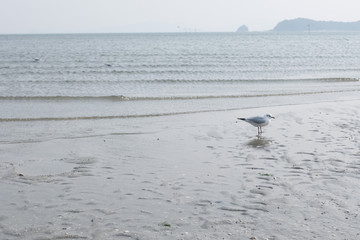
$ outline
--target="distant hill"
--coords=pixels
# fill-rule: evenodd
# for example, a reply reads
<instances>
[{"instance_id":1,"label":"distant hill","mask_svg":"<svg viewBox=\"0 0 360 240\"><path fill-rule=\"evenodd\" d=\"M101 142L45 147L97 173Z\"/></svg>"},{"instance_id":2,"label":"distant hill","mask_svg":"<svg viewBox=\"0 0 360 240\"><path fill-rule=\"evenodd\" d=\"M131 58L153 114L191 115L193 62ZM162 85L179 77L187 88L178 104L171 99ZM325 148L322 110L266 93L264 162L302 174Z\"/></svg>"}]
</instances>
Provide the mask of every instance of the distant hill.
<instances>
[{"instance_id":1,"label":"distant hill","mask_svg":"<svg viewBox=\"0 0 360 240\"><path fill-rule=\"evenodd\" d=\"M360 31L360 21L354 22L346 22L324 21L317 21L309 19L303 18L299 18L291 20L286 20L282 21L276 25L273 31Z\"/></svg>"}]
</instances>

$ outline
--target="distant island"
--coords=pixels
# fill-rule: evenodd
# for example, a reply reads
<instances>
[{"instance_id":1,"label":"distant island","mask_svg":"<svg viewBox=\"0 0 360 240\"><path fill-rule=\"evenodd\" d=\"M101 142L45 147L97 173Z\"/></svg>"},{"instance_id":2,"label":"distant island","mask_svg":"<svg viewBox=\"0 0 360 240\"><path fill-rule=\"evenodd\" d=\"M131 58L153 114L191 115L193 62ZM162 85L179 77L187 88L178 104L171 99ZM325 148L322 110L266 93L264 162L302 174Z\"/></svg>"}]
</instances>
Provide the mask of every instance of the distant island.
<instances>
[{"instance_id":1,"label":"distant island","mask_svg":"<svg viewBox=\"0 0 360 240\"><path fill-rule=\"evenodd\" d=\"M245 25L240 26L237 30L237 32L248 32L249 30L247 26Z\"/></svg>"},{"instance_id":2,"label":"distant island","mask_svg":"<svg viewBox=\"0 0 360 240\"><path fill-rule=\"evenodd\" d=\"M286 20L282 21L276 25L273 31L360 31L360 21L354 22L347 22L325 21L317 21L309 19L303 18L299 18L291 20Z\"/></svg>"},{"instance_id":3,"label":"distant island","mask_svg":"<svg viewBox=\"0 0 360 240\"><path fill-rule=\"evenodd\" d=\"M271 31L309 31L360 31L360 21L352 22L348 22L326 21L318 21L310 19L302 18L297 18L290 20L284 20L278 23ZM235 32L248 32L249 30L246 25L241 25Z\"/></svg>"}]
</instances>

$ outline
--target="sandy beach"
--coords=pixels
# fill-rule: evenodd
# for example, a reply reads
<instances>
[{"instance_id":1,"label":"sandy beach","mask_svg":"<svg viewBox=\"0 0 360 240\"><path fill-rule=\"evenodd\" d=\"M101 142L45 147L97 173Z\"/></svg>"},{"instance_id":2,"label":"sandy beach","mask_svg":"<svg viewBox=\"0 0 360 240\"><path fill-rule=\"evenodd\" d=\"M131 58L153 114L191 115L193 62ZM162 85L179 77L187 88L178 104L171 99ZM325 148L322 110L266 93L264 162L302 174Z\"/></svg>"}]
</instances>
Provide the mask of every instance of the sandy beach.
<instances>
[{"instance_id":1,"label":"sandy beach","mask_svg":"<svg viewBox=\"0 0 360 240\"><path fill-rule=\"evenodd\" d=\"M359 223L360 175L360 100L299 105L295 105L143 118L58 121L1 122L3 132L0 145L0 203L0 239L264 239L360 239ZM269 126L265 127L262 136L258 137L256 128L235 118L271 113L275 118ZM20 137L17 131L28 133Z\"/></svg>"}]
</instances>

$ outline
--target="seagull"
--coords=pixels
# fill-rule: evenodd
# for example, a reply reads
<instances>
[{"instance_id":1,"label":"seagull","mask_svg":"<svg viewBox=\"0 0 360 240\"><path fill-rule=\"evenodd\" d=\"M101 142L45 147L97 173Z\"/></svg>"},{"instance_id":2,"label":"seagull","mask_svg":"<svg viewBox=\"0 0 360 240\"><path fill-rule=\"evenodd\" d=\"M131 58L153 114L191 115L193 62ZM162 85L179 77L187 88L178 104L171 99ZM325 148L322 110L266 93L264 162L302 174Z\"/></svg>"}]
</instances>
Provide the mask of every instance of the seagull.
<instances>
[{"instance_id":1,"label":"seagull","mask_svg":"<svg viewBox=\"0 0 360 240\"><path fill-rule=\"evenodd\" d=\"M247 122L252 125L258 128L258 134L260 135L262 132L262 126L265 126L269 124L272 118L273 120L274 118L271 114L267 114L263 116L264 117L259 116L247 118L237 118L240 120Z\"/></svg>"}]
</instances>

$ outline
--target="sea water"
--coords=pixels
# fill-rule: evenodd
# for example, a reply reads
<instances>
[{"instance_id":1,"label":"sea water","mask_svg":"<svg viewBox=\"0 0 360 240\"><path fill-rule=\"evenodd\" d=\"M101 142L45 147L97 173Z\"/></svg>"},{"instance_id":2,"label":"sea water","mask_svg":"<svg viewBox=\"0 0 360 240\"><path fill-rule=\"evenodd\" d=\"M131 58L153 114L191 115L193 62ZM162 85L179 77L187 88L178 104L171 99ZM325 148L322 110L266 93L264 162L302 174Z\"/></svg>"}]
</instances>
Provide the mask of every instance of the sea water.
<instances>
[{"instance_id":1,"label":"sea water","mask_svg":"<svg viewBox=\"0 0 360 240\"><path fill-rule=\"evenodd\" d=\"M76 34L32 35L0 35L0 121L24 121L123 118L169 115L173 114L247 108L268 105L294 104L309 101L333 100L352 97L358 98L360 89L360 33L313 32L295 33L260 32L256 33L168 33L126 34Z\"/></svg>"}]
</instances>

